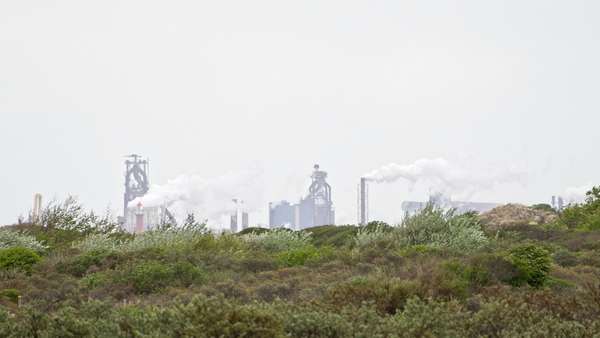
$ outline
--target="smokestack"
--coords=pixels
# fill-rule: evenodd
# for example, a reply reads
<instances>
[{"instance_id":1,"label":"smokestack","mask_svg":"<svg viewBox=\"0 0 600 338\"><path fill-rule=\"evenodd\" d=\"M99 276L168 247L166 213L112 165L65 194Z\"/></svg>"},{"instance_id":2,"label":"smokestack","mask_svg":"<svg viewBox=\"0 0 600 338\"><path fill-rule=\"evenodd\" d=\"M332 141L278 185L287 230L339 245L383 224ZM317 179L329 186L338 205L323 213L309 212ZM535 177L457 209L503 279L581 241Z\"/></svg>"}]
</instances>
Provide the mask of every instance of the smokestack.
<instances>
[{"instance_id":1,"label":"smokestack","mask_svg":"<svg viewBox=\"0 0 600 338\"><path fill-rule=\"evenodd\" d=\"M135 216L135 227L134 231L136 234L140 234L144 232L144 217L143 206L141 202L138 205L137 210Z\"/></svg>"},{"instance_id":2,"label":"smokestack","mask_svg":"<svg viewBox=\"0 0 600 338\"><path fill-rule=\"evenodd\" d=\"M368 209L367 202L368 198L367 185L367 178L362 177L360 182L359 195L359 224L365 226L368 222Z\"/></svg>"},{"instance_id":3,"label":"smokestack","mask_svg":"<svg viewBox=\"0 0 600 338\"><path fill-rule=\"evenodd\" d=\"M249 226L249 216L248 212L243 212L242 215L242 229L247 229Z\"/></svg>"},{"instance_id":4,"label":"smokestack","mask_svg":"<svg viewBox=\"0 0 600 338\"><path fill-rule=\"evenodd\" d=\"M32 212L31 217L31 222L36 224L39 220L41 215L42 209L42 196L39 192L34 195L34 200Z\"/></svg>"},{"instance_id":5,"label":"smokestack","mask_svg":"<svg viewBox=\"0 0 600 338\"><path fill-rule=\"evenodd\" d=\"M230 229L232 233L237 233L238 231L238 216L236 211L235 213L231 215L230 222Z\"/></svg>"}]
</instances>

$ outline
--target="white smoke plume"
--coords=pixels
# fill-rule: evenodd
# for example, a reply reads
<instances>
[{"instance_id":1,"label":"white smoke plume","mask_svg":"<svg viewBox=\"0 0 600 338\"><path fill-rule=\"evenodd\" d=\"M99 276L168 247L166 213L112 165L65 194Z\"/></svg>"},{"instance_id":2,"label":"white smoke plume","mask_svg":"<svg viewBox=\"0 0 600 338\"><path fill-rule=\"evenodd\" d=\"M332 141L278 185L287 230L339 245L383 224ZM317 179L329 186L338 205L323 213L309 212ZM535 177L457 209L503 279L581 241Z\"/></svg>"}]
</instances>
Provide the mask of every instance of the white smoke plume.
<instances>
[{"instance_id":1,"label":"white smoke plume","mask_svg":"<svg viewBox=\"0 0 600 338\"><path fill-rule=\"evenodd\" d=\"M402 164L390 163L363 176L368 180L379 183L390 183L402 179L409 181L412 185L421 184L427 185L430 189L448 196L464 198L467 198L480 191L489 190L499 184L506 183L523 182L526 175L523 171L518 170L514 167L501 170L496 168L483 170L475 170L454 164L442 158L430 159L424 158L416 161L410 164Z\"/></svg>"},{"instance_id":2,"label":"white smoke plume","mask_svg":"<svg viewBox=\"0 0 600 338\"><path fill-rule=\"evenodd\" d=\"M165 184L151 186L150 190L146 195L131 202L128 207L133 208L141 202L144 207L152 207L167 206L180 222L188 213L194 213L199 221L207 219L211 225L223 226L223 220L237 209L232 199L237 199L244 202L240 206L244 211L254 212L264 205L262 193L262 170L256 169L247 171L226 174L210 179L205 179L197 175L181 175L174 179L170 180Z\"/></svg>"}]
</instances>

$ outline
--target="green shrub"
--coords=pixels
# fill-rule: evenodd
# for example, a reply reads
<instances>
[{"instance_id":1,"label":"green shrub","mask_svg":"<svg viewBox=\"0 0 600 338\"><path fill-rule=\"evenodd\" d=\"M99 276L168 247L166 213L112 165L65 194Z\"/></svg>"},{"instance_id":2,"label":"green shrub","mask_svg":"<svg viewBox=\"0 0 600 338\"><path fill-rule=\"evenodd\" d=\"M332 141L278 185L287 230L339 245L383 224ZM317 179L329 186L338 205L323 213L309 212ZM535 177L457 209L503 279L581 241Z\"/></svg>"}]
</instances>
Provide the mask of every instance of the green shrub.
<instances>
[{"instance_id":1,"label":"green shrub","mask_svg":"<svg viewBox=\"0 0 600 338\"><path fill-rule=\"evenodd\" d=\"M172 264L156 261L146 261L144 262L137 262L128 267L128 268L117 273L115 277L115 282L130 285L136 293L143 294L153 293L167 286L181 286L185 287L197 283L202 283L205 279L205 274L203 270L186 261L177 262ZM90 279L87 283L93 283L97 281ZM104 282L101 278L99 282Z\"/></svg>"},{"instance_id":2,"label":"green shrub","mask_svg":"<svg viewBox=\"0 0 600 338\"><path fill-rule=\"evenodd\" d=\"M550 205L545 203L540 203L542 204L536 204L531 206L532 209L542 211L549 212L553 213L556 212L554 208Z\"/></svg>"},{"instance_id":3,"label":"green shrub","mask_svg":"<svg viewBox=\"0 0 600 338\"><path fill-rule=\"evenodd\" d=\"M289 337L306 338L340 338L351 337L353 332L351 323L343 316L337 313L326 312L315 309L303 309L293 308L283 312L283 318L285 318L285 330Z\"/></svg>"},{"instance_id":4,"label":"green shrub","mask_svg":"<svg viewBox=\"0 0 600 338\"><path fill-rule=\"evenodd\" d=\"M360 306L364 303L373 303L379 313L386 313L391 314L395 313L398 309L402 309L407 299L419 292L419 288L416 283L394 279L381 278L374 276L372 277L358 277L354 278L349 281L340 283L331 288L325 297L325 301L339 308L349 305Z\"/></svg>"},{"instance_id":5,"label":"green shrub","mask_svg":"<svg viewBox=\"0 0 600 338\"><path fill-rule=\"evenodd\" d=\"M334 226L329 225L325 226L321 226L305 229L304 231L311 234L312 242L315 246L327 246L340 247L351 243L355 237L358 229L356 226L349 225L341 226Z\"/></svg>"},{"instance_id":6,"label":"green shrub","mask_svg":"<svg viewBox=\"0 0 600 338\"><path fill-rule=\"evenodd\" d=\"M252 247L266 250L272 252L278 252L301 248L311 244L311 237L310 233L298 231L293 231L285 229L278 229L258 234L256 233L247 234L241 237L242 239Z\"/></svg>"},{"instance_id":7,"label":"green shrub","mask_svg":"<svg viewBox=\"0 0 600 338\"><path fill-rule=\"evenodd\" d=\"M494 284L495 283L510 283L521 275L519 269L510 261L501 255L493 254L479 254L469 258L468 265L465 270L466 277L472 286L478 287L482 287Z\"/></svg>"},{"instance_id":8,"label":"green shrub","mask_svg":"<svg viewBox=\"0 0 600 338\"><path fill-rule=\"evenodd\" d=\"M198 284L204 282L206 278L205 272L200 268L187 261L180 261L182 262L177 262L171 265L171 280L177 285L186 287L194 284Z\"/></svg>"},{"instance_id":9,"label":"green shrub","mask_svg":"<svg viewBox=\"0 0 600 338\"><path fill-rule=\"evenodd\" d=\"M427 301L416 298L411 298L407 302L404 310L394 317L397 329L402 337L464 337L470 315L469 313L465 311L459 303L455 301L445 302Z\"/></svg>"},{"instance_id":10,"label":"green shrub","mask_svg":"<svg viewBox=\"0 0 600 338\"><path fill-rule=\"evenodd\" d=\"M124 282L131 284L137 293L150 293L167 286L171 278L172 273L168 266L159 262L151 261L137 264L129 271L124 275L122 277Z\"/></svg>"},{"instance_id":11,"label":"green shrub","mask_svg":"<svg viewBox=\"0 0 600 338\"><path fill-rule=\"evenodd\" d=\"M17 247L12 248L0 250L0 269L7 270L17 270L26 272L30 272L33 266L41 260L41 258L36 252L32 250L27 248Z\"/></svg>"},{"instance_id":12,"label":"green shrub","mask_svg":"<svg viewBox=\"0 0 600 338\"><path fill-rule=\"evenodd\" d=\"M542 287L547 280L551 265L551 257L549 252L545 248L531 244L527 245L523 245L512 249L509 255L509 260L516 266L520 273L519 276L512 280L512 284L516 286L522 285L526 283L533 287Z\"/></svg>"},{"instance_id":13,"label":"green shrub","mask_svg":"<svg viewBox=\"0 0 600 338\"><path fill-rule=\"evenodd\" d=\"M596 230L600 229L600 187L595 187L590 191L586 193L586 203L570 205L561 212L559 222L569 228L588 230Z\"/></svg>"},{"instance_id":14,"label":"green shrub","mask_svg":"<svg viewBox=\"0 0 600 338\"><path fill-rule=\"evenodd\" d=\"M168 228L166 229L149 231L136 235L132 240L123 240L123 238L114 234L100 233L91 234L81 241L74 244L73 247L84 252L95 251L107 251L123 253L136 252L156 248L169 249L171 250L181 248L193 248L199 240L205 236L208 236L204 232L196 230L189 230L182 228Z\"/></svg>"},{"instance_id":15,"label":"green shrub","mask_svg":"<svg viewBox=\"0 0 600 338\"><path fill-rule=\"evenodd\" d=\"M304 265L310 261L316 261L321 257L319 249L311 245L307 245L307 246L299 248L292 249L288 251L283 252L278 255L278 260L281 265L289 267L300 266Z\"/></svg>"},{"instance_id":16,"label":"green shrub","mask_svg":"<svg viewBox=\"0 0 600 338\"><path fill-rule=\"evenodd\" d=\"M188 304L178 306L158 314L158 322L171 324L159 326L160 332L152 332L154 328L146 326L145 333L160 336L179 336L183 335L189 337L265 337L284 337L282 320L272 308L258 304L242 305L229 301L221 297L209 297L198 295Z\"/></svg>"},{"instance_id":17,"label":"green shrub","mask_svg":"<svg viewBox=\"0 0 600 338\"><path fill-rule=\"evenodd\" d=\"M455 215L453 210L445 211L436 207L429 203L422 211L417 214L405 218L399 231L401 240L404 245L430 245L435 247L444 248L460 251L471 251L482 247L489 242L483 231L476 215L469 213L462 215Z\"/></svg>"},{"instance_id":18,"label":"green shrub","mask_svg":"<svg viewBox=\"0 0 600 338\"><path fill-rule=\"evenodd\" d=\"M61 262L57 265L57 269L62 272L65 272L77 277L83 277L93 266L100 267L107 258L112 257L115 262L119 258L113 253L109 251L103 250L94 250L92 251L86 252L81 255L74 257L73 259Z\"/></svg>"},{"instance_id":19,"label":"green shrub","mask_svg":"<svg viewBox=\"0 0 600 338\"><path fill-rule=\"evenodd\" d=\"M101 287L108 285L112 282L112 277L109 273L105 272L97 272L95 273L89 274L84 277L80 281L80 285L87 289L93 289Z\"/></svg>"},{"instance_id":20,"label":"green shrub","mask_svg":"<svg viewBox=\"0 0 600 338\"><path fill-rule=\"evenodd\" d=\"M380 227L374 226L372 227L361 227L356 234L354 244L357 249L362 250L370 247L374 247L378 249L385 250L389 249L399 244L398 232L388 227Z\"/></svg>"}]
</instances>

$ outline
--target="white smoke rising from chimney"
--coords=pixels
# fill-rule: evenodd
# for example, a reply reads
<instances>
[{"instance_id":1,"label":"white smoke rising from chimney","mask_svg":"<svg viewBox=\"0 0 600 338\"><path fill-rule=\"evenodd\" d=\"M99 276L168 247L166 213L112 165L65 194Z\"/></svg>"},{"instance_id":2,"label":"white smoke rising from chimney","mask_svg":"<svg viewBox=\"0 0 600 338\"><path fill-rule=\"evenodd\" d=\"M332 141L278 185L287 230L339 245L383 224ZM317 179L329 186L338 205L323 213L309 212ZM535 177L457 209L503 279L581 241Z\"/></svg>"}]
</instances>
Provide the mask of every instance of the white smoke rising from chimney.
<instances>
[{"instance_id":1,"label":"white smoke rising from chimney","mask_svg":"<svg viewBox=\"0 0 600 338\"><path fill-rule=\"evenodd\" d=\"M424 184L428 185L430 189L448 196L456 197L467 198L479 191L488 190L499 184L506 183L523 182L526 175L514 167L504 170L495 169L477 170L471 170L465 167L454 164L442 158L438 158L432 159L424 158L416 161L410 164L400 164L392 163L384 166L369 173L363 176L369 181L380 183L391 183L403 179L407 180L413 185L420 184Z\"/></svg>"},{"instance_id":2,"label":"white smoke rising from chimney","mask_svg":"<svg viewBox=\"0 0 600 338\"><path fill-rule=\"evenodd\" d=\"M262 170L253 169L244 172L230 173L209 179L205 179L197 175L181 175L162 185L153 185L145 196L134 200L128 204L130 208L135 207L141 201L145 208L165 206L181 221L188 213L194 213L198 220L208 219L210 225L227 226L222 224L224 217L234 212L236 207L232 200L237 199L243 202L243 211L253 212L262 207L264 203L262 193L263 186Z\"/></svg>"}]
</instances>

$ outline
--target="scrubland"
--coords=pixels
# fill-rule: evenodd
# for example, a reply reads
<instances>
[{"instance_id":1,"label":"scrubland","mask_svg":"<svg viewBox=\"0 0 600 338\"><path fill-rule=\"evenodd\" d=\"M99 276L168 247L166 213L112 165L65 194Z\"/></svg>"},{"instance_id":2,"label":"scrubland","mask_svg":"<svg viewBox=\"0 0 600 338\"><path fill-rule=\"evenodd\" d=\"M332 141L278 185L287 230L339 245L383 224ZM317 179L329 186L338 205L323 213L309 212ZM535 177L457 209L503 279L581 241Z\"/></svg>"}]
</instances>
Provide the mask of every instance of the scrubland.
<instances>
[{"instance_id":1,"label":"scrubland","mask_svg":"<svg viewBox=\"0 0 600 338\"><path fill-rule=\"evenodd\" d=\"M457 215L431 206L397 225L373 222L366 226L323 226L302 231L249 229L239 234L212 234L191 216L180 226L165 225L158 229L135 236L121 231L108 217L99 217L86 211L74 200L48 206L37 224L21 224L0 229L0 337L489 337L592 337L600 335L600 189L593 189L584 204L572 205L558 214L543 204L527 208L534 217L516 220L504 220L498 211L491 217L474 214Z\"/></svg>"}]
</instances>

